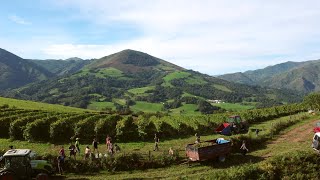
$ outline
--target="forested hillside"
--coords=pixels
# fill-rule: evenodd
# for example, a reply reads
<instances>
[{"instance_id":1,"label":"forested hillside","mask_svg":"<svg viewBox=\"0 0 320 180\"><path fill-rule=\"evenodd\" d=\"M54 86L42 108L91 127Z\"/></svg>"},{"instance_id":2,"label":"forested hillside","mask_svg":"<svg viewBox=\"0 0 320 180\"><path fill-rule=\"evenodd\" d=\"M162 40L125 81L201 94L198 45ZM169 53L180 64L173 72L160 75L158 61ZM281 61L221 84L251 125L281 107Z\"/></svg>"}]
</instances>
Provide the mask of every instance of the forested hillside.
<instances>
[{"instance_id":1,"label":"forested hillside","mask_svg":"<svg viewBox=\"0 0 320 180\"><path fill-rule=\"evenodd\" d=\"M283 63L257 70L251 71L247 71L243 73L239 72L238 73L226 74L218 77L228 81L251 85L257 85L265 87L275 88L288 89L302 93L308 93L320 90L320 78L319 73L320 67L320 63L319 59L314 61L296 62L289 62Z\"/></svg>"},{"instance_id":2,"label":"forested hillside","mask_svg":"<svg viewBox=\"0 0 320 180\"><path fill-rule=\"evenodd\" d=\"M69 106L127 113L132 111L136 111L179 113L191 112L196 113L212 113L215 111L224 111L208 102L216 99L231 103L246 103L258 107L263 107L301 101L301 97L293 92L238 84L219 79L177 66L168 62L141 52L130 50L126 50L95 60L89 61L92 62L73 74L54 78L38 83L37 82L15 90L7 91L2 95L9 97L39 101L56 104L61 104Z\"/></svg>"},{"instance_id":3,"label":"forested hillside","mask_svg":"<svg viewBox=\"0 0 320 180\"><path fill-rule=\"evenodd\" d=\"M48 71L40 66L34 63L25 60L5 50L0 48L0 91L6 89L11 88L15 88L20 87L29 83L41 80L44 80L54 76L53 75L53 74Z\"/></svg>"},{"instance_id":4,"label":"forested hillside","mask_svg":"<svg viewBox=\"0 0 320 180\"><path fill-rule=\"evenodd\" d=\"M44 68L50 72L57 76L60 76L68 74L72 74L78 71L86 65L90 63L92 61L88 60L83 60L79 58L68 58L70 59L62 60L29 60L29 61L38 65Z\"/></svg>"}]
</instances>

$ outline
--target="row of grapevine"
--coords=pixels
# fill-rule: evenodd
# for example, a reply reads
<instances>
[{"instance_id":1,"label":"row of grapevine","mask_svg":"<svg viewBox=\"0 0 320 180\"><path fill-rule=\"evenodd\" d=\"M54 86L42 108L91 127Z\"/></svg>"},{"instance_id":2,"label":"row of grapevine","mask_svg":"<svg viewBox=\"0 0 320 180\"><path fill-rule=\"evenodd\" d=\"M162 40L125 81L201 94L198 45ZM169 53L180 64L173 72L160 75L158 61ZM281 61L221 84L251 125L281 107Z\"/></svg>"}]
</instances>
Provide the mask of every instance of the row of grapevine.
<instances>
[{"instance_id":1,"label":"row of grapevine","mask_svg":"<svg viewBox=\"0 0 320 180\"><path fill-rule=\"evenodd\" d=\"M0 137L8 138L9 137L9 133L10 123L17 119L19 119L21 117L32 116L38 113L34 112L25 112L27 113L14 114L2 117L0 117Z\"/></svg>"},{"instance_id":2,"label":"row of grapevine","mask_svg":"<svg viewBox=\"0 0 320 180\"><path fill-rule=\"evenodd\" d=\"M24 139L30 141L49 141L50 139L50 124L58 120L66 117L67 116L71 116L68 114L57 114L55 115L51 115L44 118L41 118L27 124L23 133Z\"/></svg>"},{"instance_id":3,"label":"row of grapevine","mask_svg":"<svg viewBox=\"0 0 320 180\"><path fill-rule=\"evenodd\" d=\"M8 128L11 139L25 139L30 141L65 142L71 138L78 137L84 142L91 142L95 136L99 141L103 141L107 135L115 137L120 141L131 141L152 139L154 134L157 133L164 137L168 138L191 135L197 132L201 134L210 133L221 123L225 121L225 118L233 114L229 113L225 113L209 115L187 116L180 115L170 116L147 116L141 115L135 119L130 116L109 115L92 113L77 114L71 113L58 113L39 111L8 110L7 117L0 115L0 137L8 137ZM238 114L250 123L260 122L303 111L306 109L300 104L291 104L289 105L279 106L270 108L258 109L239 112ZM3 108L0 112L6 114Z\"/></svg>"},{"instance_id":4,"label":"row of grapevine","mask_svg":"<svg viewBox=\"0 0 320 180\"><path fill-rule=\"evenodd\" d=\"M91 116L90 114L75 114L75 115L63 118L58 120L51 124L50 123L50 128L49 132L50 136L50 140L53 142L66 142L67 138L73 137L74 135L74 127L77 122L81 120Z\"/></svg>"},{"instance_id":5,"label":"row of grapevine","mask_svg":"<svg viewBox=\"0 0 320 180\"><path fill-rule=\"evenodd\" d=\"M0 111L0 117L4 117L14 115L28 113L30 113L34 111L27 110L13 109L9 111Z\"/></svg>"},{"instance_id":6,"label":"row of grapevine","mask_svg":"<svg viewBox=\"0 0 320 180\"><path fill-rule=\"evenodd\" d=\"M101 119L106 117L106 115L102 115L99 114L95 115L94 115L79 121L79 122L76 123L74 129L74 134L76 137L80 137L84 142L89 142L93 140L93 138L95 138L97 134L94 131L96 122L100 120Z\"/></svg>"},{"instance_id":7,"label":"row of grapevine","mask_svg":"<svg viewBox=\"0 0 320 180\"><path fill-rule=\"evenodd\" d=\"M38 115L24 117L17 119L10 123L9 132L10 138L13 139L22 140L23 138L23 132L27 123L35 121L37 119L47 117L48 115L47 113L44 113L40 114L36 114Z\"/></svg>"}]
</instances>

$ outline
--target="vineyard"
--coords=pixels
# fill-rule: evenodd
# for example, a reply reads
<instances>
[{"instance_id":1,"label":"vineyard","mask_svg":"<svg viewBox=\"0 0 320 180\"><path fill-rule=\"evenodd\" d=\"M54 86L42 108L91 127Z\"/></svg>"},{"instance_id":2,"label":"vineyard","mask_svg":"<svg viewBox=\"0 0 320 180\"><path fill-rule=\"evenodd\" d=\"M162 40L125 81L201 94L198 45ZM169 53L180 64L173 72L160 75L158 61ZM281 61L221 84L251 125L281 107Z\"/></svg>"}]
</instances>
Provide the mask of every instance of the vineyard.
<instances>
[{"instance_id":1,"label":"vineyard","mask_svg":"<svg viewBox=\"0 0 320 180\"><path fill-rule=\"evenodd\" d=\"M33 142L44 142L59 143L68 142L70 138L79 137L84 142L91 142L95 136L99 141L103 141L107 135L115 138L120 142L136 141L152 139L154 133L158 133L163 138L174 138L191 135L196 132L201 132L201 134L210 134L217 125L224 121L226 117L233 114L227 113L209 115L188 116L178 115L174 116L152 115L144 114L137 116L124 116L90 112L80 113L71 113L57 112L38 110L31 110L12 108L3 105L0 111L0 138L9 138L13 140L25 140ZM290 104L276 107L243 111L238 114L251 123L261 122L280 117L297 113L305 110L304 106L300 104Z\"/></svg>"}]
</instances>

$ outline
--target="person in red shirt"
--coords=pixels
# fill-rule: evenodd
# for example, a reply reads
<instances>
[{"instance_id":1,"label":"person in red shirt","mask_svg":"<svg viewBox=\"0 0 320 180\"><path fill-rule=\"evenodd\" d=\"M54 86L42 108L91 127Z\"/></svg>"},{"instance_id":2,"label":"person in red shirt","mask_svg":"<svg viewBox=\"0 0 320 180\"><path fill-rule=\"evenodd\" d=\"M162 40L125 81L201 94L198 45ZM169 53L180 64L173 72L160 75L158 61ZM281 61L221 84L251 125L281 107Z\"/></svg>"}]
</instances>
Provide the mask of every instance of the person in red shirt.
<instances>
[{"instance_id":1,"label":"person in red shirt","mask_svg":"<svg viewBox=\"0 0 320 180\"><path fill-rule=\"evenodd\" d=\"M65 155L65 151L63 146L61 146L61 149L59 151L59 155L63 157L63 158L67 157Z\"/></svg>"}]
</instances>

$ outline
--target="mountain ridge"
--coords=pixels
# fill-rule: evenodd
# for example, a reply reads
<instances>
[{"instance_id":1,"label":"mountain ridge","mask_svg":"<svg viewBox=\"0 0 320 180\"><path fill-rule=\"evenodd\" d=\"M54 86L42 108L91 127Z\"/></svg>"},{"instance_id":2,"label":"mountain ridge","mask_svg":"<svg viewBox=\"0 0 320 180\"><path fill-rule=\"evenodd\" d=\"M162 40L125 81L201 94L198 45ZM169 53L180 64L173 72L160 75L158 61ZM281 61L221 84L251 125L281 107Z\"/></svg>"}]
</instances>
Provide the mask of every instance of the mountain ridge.
<instances>
[{"instance_id":1,"label":"mountain ridge","mask_svg":"<svg viewBox=\"0 0 320 180\"><path fill-rule=\"evenodd\" d=\"M14 54L10 52L0 48L0 90L11 88L14 88L22 86L32 82L43 80L53 77L53 74L42 67L32 62L29 62Z\"/></svg>"},{"instance_id":2,"label":"mountain ridge","mask_svg":"<svg viewBox=\"0 0 320 180\"><path fill-rule=\"evenodd\" d=\"M261 69L248 71L241 73L232 73L219 76L218 77L227 81L234 82L251 85L256 85L264 87L277 88L282 88L289 89L303 93L308 93L320 90L320 77L317 76L320 65L320 60L309 60L311 61L295 62L289 61L271 66Z\"/></svg>"},{"instance_id":3,"label":"mountain ridge","mask_svg":"<svg viewBox=\"0 0 320 180\"><path fill-rule=\"evenodd\" d=\"M99 59L93 59L73 73L69 73L40 82L35 82L14 90L6 91L3 95L9 97L40 101L55 104L59 104L84 108L110 108L122 111L132 110L136 111L145 105L158 107L152 111L182 111L191 107L194 112L200 111L207 113L219 109L206 102L206 100L213 99L219 99L229 102L247 102L252 103L258 106L269 106L286 102L293 102L301 100L301 97L293 92L286 92L274 89L249 86L230 82L204 74L183 68L166 61L142 52L131 50L124 50Z\"/></svg>"}]
</instances>

